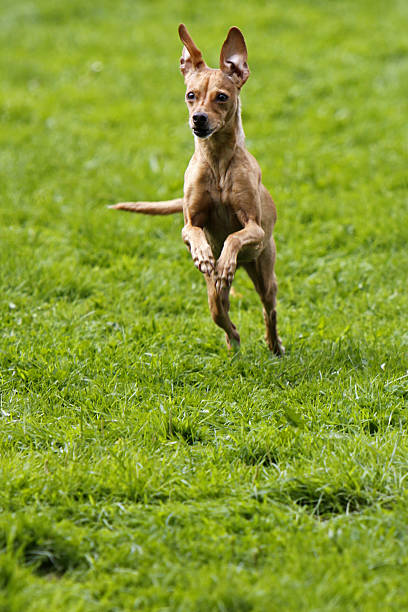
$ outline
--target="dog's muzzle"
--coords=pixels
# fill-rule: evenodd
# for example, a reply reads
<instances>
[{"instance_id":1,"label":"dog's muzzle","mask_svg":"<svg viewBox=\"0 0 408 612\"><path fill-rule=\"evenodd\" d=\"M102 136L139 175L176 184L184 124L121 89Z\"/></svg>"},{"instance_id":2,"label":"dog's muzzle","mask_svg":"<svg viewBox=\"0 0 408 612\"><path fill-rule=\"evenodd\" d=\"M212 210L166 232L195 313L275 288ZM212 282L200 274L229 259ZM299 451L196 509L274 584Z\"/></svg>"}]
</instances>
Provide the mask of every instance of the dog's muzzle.
<instances>
[{"instance_id":1,"label":"dog's muzzle","mask_svg":"<svg viewBox=\"0 0 408 612\"><path fill-rule=\"evenodd\" d=\"M208 115L205 113L195 113L192 117L192 129L195 135L201 138L207 138L212 132L212 131L209 125Z\"/></svg>"}]
</instances>

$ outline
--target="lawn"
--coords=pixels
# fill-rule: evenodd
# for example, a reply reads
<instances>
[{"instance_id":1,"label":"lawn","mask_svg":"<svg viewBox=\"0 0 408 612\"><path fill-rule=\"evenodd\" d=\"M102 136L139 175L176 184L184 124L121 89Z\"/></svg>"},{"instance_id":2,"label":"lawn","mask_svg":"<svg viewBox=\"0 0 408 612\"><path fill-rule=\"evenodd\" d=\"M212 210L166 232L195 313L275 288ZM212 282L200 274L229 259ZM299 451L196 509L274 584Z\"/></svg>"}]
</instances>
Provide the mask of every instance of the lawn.
<instances>
[{"instance_id":1,"label":"lawn","mask_svg":"<svg viewBox=\"0 0 408 612\"><path fill-rule=\"evenodd\" d=\"M2 1L0 27L0 549L0 612L239 611L408 610L408 249L408 4L403 0L325 0L190 2L186 0ZM176 26L184 21L210 66L216 66L228 27L238 25L246 37L251 75L242 92L244 126L249 150L256 156L279 211L276 229L279 330L287 351L283 360L270 355L265 343L261 306L248 278L238 270L230 313L242 336L242 352L230 357L221 331L210 320L204 283L181 240L182 215L154 218L111 211L105 205L119 201L175 198L182 193L183 173L193 149L178 62L181 49Z\"/></svg>"}]
</instances>

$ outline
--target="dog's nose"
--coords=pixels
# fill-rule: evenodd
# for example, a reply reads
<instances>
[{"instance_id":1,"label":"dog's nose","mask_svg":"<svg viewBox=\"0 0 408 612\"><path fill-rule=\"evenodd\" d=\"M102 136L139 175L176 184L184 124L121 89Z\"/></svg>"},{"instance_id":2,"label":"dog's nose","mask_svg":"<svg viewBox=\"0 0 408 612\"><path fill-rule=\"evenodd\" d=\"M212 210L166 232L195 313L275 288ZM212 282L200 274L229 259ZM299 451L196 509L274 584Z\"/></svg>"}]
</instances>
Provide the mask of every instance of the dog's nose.
<instances>
[{"instance_id":1,"label":"dog's nose","mask_svg":"<svg viewBox=\"0 0 408 612\"><path fill-rule=\"evenodd\" d=\"M204 126L208 121L208 115L205 113L195 113L192 117L193 121L195 126Z\"/></svg>"}]
</instances>

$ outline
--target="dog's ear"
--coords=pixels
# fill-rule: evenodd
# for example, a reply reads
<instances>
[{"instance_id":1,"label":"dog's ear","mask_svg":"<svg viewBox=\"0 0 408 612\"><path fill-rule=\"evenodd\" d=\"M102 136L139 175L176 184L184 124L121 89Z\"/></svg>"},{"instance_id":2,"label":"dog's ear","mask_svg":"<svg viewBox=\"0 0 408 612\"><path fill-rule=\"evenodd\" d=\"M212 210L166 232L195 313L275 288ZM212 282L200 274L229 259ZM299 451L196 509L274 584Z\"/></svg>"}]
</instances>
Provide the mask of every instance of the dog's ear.
<instances>
[{"instance_id":1,"label":"dog's ear","mask_svg":"<svg viewBox=\"0 0 408 612\"><path fill-rule=\"evenodd\" d=\"M207 67L203 59L201 52L197 47L193 41L184 24L180 24L178 30L180 38L184 46L180 60L180 69L184 76L186 78L190 72L203 69Z\"/></svg>"},{"instance_id":2,"label":"dog's ear","mask_svg":"<svg viewBox=\"0 0 408 612\"><path fill-rule=\"evenodd\" d=\"M229 31L221 50L220 61L220 68L222 71L233 79L238 88L241 88L248 78L250 73L247 62L247 50L244 38L240 30L236 27L232 27Z\"/></svg>"}]
</instances>

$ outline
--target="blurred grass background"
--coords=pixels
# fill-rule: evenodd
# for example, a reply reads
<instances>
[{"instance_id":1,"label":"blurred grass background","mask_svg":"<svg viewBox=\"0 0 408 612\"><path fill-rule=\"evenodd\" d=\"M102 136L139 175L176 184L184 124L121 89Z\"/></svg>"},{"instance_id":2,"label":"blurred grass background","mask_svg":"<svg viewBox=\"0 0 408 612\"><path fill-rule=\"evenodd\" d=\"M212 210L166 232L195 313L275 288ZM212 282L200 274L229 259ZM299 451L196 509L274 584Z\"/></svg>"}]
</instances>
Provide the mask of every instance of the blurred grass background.
<instances>
[{"instance_id":1,"label":"blurred grass background","mask_svg":"<svg viewBox=\"0 0 408 612\"><path fill-rule=\"evenodd\" d=\"M408 72L407 5L405 1L292 0L288 2L106 2L3 1L0 11L0 286L0 610L7 612L58 610L400 610L408 607L405 575L407 564L407 305L408 236L407 161ZM270 357L264 343L261 307L248 279L238 271L231 311L244 343L239 358L228 357L222 333L210 321L203 282L180 239L181 217L153 218L115 213L104 206L115 201L171 198L181 195L184 171L193 148L178 65L181 47L176 30L184 21L210 66L217 66L220 47L231 24L241 27L247 42L251 76L242 93L244 126L249 150L256 156L278 208L279 329L288 353L282 361Z\"/></svg>"}]
</instances>

